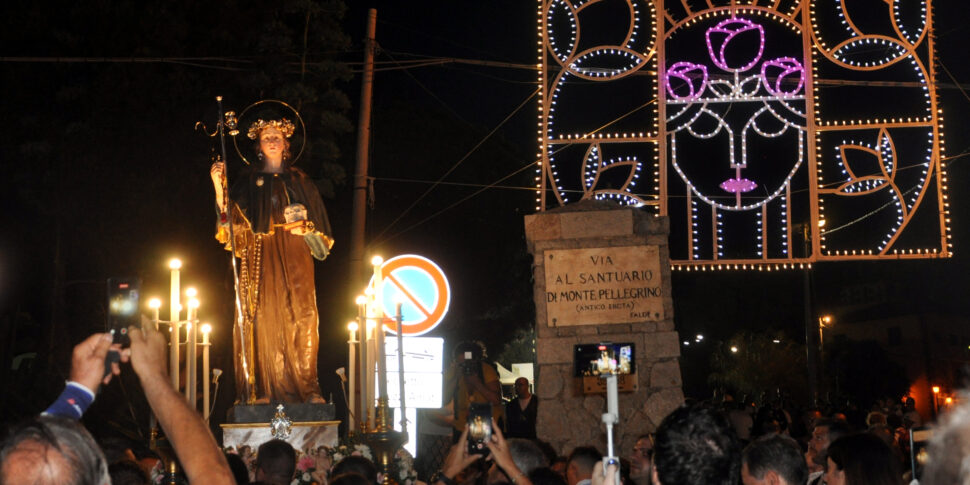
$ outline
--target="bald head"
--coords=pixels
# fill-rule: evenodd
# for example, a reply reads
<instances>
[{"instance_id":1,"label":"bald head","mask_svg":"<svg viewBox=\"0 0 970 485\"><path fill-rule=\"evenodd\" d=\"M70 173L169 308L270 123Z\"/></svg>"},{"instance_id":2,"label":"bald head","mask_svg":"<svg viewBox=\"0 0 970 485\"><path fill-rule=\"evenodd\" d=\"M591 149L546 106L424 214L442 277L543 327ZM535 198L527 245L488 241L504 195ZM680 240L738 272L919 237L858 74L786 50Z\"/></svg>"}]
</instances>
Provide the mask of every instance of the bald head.
<instances>
[{"instance_id":1,"label":"bald head","mask_svg":"<svg viewBox=\"0 0 970 485\"><path fill-rule=\"evenodd\" d=\"M88 432L76 421L42 415L18 427L4 443L0 455L0 483L7 485L40 485L53 484L80 485L105 485L110 483L106 462L100 449Z\"/></svg>"}]
</instances>

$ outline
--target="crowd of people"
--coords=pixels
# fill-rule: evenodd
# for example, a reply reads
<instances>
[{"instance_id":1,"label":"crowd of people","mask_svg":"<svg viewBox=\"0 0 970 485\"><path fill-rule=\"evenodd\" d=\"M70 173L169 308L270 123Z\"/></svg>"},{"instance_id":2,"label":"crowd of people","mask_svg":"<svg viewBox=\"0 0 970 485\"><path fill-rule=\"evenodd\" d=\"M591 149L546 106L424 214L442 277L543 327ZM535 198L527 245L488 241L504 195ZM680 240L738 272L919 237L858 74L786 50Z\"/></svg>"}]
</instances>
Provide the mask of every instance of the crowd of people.
<instances>
[{"instance_id":1,"label":"crowd of people","mask_svg":"<svg viewBox=\"0 0 970 485\"><path fill-rule=\"evenodd\" d=\"M438 471L419 480L427 485L743 485L765 484L896 485L910 483L948 485L970 482L970 403L957 405L934 426L926 460L920 460L915 474L911 467L908 428L922 423L909 401L896 409L891 401L878 402L860 424L840 412L826 416L814 409L795 418L776 403L757 409L730 401L687 403L670 413L653 432L644 432L621 457L604 457L600 451L606 443L589 443L561 455L540 440L555 431L535 428L535 410L541 405L524 378L515 382L516 395L491 422L492 433L484 440L485 450L480 454L467 444L476 427L464 422ZM214 484L244 483L290 485L295 483L299 451L279 438L262 444L251 467L235 455L224 453L201 418L172 385L166 374L166 341L156 330L131 328L131 348L121 349L108 334L95 334L74 348L70 378L59 398L42 414L10 430L0 446L0 484L150 484L150 469L159 467L158 456L139 457L126 443L97 442L78 421L103 385L121 372L119 363L129 361L177 458L185 483ZM313 482L323 485L375 485L386 479L368 457L350 455L339 460ZM467 401L493 401L494 381L475 364L463 375L468 376ZM462 351L456 362L481 359L473 350ZM106 358L114 351L118 359ZM511 422L502 425L502 415Z\"/></svg>"}]
</instances>

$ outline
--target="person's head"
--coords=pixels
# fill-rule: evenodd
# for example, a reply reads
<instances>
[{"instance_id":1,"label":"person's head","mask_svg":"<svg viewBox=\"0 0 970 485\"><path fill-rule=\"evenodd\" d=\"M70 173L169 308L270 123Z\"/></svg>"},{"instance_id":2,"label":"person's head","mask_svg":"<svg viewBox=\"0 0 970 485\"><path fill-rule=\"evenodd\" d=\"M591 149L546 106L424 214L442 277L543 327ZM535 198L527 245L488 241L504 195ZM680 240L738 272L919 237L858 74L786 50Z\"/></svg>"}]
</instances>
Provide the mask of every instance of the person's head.
<instances>
[{"instance_id":1,"label":"person's head","mask_svg":"<svg viewBox=\"0 0 970 485\"><path fill-rule=\"evenodd\" d=\"M826 453L827 461L825 476L826 485L900 485L902 476L899 464L888 445L881 439L869 433L857 433L843 436L835 440L830 444Z\"/></svg>"},{"instance_id":2,"label":"person's head","mask_svg":"<svg viewBox=\"0 0 970 485\"><path fill-rule=\"evenodd\" d=\"M825 466L825 453L830 443L845 435L850 431L846 422L840 419L826 419L824 418L817 421L808 445L810 449L814 450L813 461L819 465Z\"/></svg>"},{"instance_id":3,"label":"person's head","mask_svg":"<svg viewBox=\"0 0 970 485\"><path fill-rule=\"evenodd\" d=\"M649 477L651 472L653 452L654 450L654 436L650 433L639 435L634 445L631 457L631 476L635 478Z\"/></svg>"},{"instance_id":4,"label":"person's head","mask_svg":"<svg viewBox=\"0 0 970 485\"><path fill-rule=\"evenodd\" d=\"M256 140L259 157L267 167L278 167L290 159L290 144L289 139L295 131L295 125L285 117L279 120L258 120L251 125L247 135L251 139Z\"/></svg>"},{"instance_id":5,"label":"person's head","mask_svg":"<svg viewBox=\"0 0 970 485\"><path fill-rule=\"evenodd\" d=\"M602 455L599 451L592 447L577 447L571 452L567 461L566 472L566 480L569 485L574 485L582 480L591 478L593 469L596 463L602 459Z\"/></svg>"},{"instance_id":6,"label":"person's head","mask_svg":"<svg viewBox=\"0 0 970 485\"><path fill-rule=\"evenodd\" d=\"M278 439L274 439L260 445L257 452L255 478L260 481L282 485L289 485L294 475L296 464L296 453L292 446L286 442Z\"/></svg>"},{"instance_id":7,"label":"person's head","mask_svg":"<svg viewBox=\"0 0 970 485\"><path fill-rule=\"evenodd\" d=\"M528 476L533 485L567 485L567 484L563 476L552 469L548 467L534 469Z\"/></svg>"},{"instance_id":8,"label":"person's head","mask_svg":"<svg viewBox=\"0 0 970 485\"><path fill-rule=\"evenodd\" d=\"M514 382L514 387L515 395L521 397L528 397L531 395L529 387L529 382L527 378L523 377L518 377Z\"/></svg>"},{"instance_id":9,"label":"person's head","mask_svg":"<svg viewBox=\"0 0 970 485\"><path fill-rule=\"evenodd\" d=\"M474 341L462 341L455 346L453 353L453 360L460 363L469 360L479 361L485 358L485 351L484 347L480 342Z\"/></svg>"},{"instance_id":10,"label":"person's head","mask_svg":"<svg viewBox=\"0 0 970 485\"><path fill-rule=\"evenodd\" d=\"M368 479L372 485L377 482L377 469L374 463L365 457L356 455L351 455L344 458L333 466L330 474L334 476L351 473L358 474Z\"/></svg>"},{"instance_id":11,"label":"person's head","mask_svg":"<svg viewBox=\"0 0 970 485\"><path fill-rule=\"evenodd\" d=\"M136 457L134 453L131 441L123 437L113 436L100 439L99 445L109 466L120 461L135 461Z\"/></svg>"},{"instance_id":12,"label":"person's head","mask_svg":"<svg viewBox=\"0 0 970 485\"><path fill-rule=\"evenodd\" d=\"M552 460L550 465L550 469L561 476L565 480L566 473L566 469L568 462L568 457L558 456Z\"/></svg>"},{"instance_id":13,"label":"person's head","mask_svg":"<svg viewBox=\"0 0 970 485\"><path fill-rule=\"evenodd\" d=\"M0 483L12 485L25 484L39 485L48 484L91 485L105 485L111 483L105 458L92 436L77 421L51 416L39 416L15 428L4 442L0 451Z\"/></svg>"},{"instance_id":14,"label":"person's head","mask_svg":"<svg viewBox=\"0 0 970 485\"><path fill-rule=\"evenodd\" d=\"M121 460L109 465L108 469L112 485L149 485L151 482L148 475L142 469L137 462L130 460Z\"/></svg>"},{"instance_id":15,"label":"person's head","mask_svg":"<svg viewBox=\"0 0 970 485\"><path fill-rule=\"evenodd\" d=\"M248 484L250 479L248 469L246 463L238 454L232 453L226 453L225 456L230 469L237 484L240 485Z\"/></svg>"},{"instance_id":16,"label":"person's head","mask_svg":"<svg viewBox=\"0 0 970 485\"><path fill-rule=\"evenodd\" d=\"M669 414L661 423L656 432L653 462L653 481L658 484L673 485L703 485L734 484L740 474L740 444L733 430L725 417L715 410L699 405L684 405Z\"/></svg>"},{"instance_id":17,"label":"person's head","mask_svg":"<svg viewBox=\"0 0 970 485\"><path fill-rule=\"evenodd\" d=\"M744 485L800 485L806 483L808 476L808 468L799 446L793 439L782 435L771 435L754 441L743 450L741 476Z\"/></svg>"},{"instance_id":18,"label":"person's head","mask_svg":"<svg viewBox=\"0 0 970 485\"><path fill-rule=\"evenodd\" d=\"M507 438L507 443L509 451L516 466L522 473L528 475L534 470L539 468L548 467L549 463L546 455L538 445L532 441L518 438ZM508 477L504 473L494 462L488 471L487 479L487 483L501 483L508 482L517 477Z\"/></svg>"},{"instance_id":19,"label":"person's head","mask_svg":"<svg viewBox=\"0 0 970 485\"><path fill-rule=\"evenodd\" d=\"M357 473L350 472L337 475L335 475L328 481L328 485L374 485L375 481L369 479Z\"/></svg>"}]
</instances>

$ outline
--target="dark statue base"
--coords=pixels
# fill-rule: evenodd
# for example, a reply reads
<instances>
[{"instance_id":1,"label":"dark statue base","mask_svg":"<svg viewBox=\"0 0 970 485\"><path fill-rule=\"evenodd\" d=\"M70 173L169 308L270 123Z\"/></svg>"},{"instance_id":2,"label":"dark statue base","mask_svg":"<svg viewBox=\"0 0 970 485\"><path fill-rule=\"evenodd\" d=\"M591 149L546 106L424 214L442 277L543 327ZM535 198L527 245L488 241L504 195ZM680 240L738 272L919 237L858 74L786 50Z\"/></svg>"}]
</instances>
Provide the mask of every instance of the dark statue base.
<instances>
[{"instance_id":1,"label":"dark statue base","mask_svg":"<svg viewBox=\"0 0 970 485\"><path fill-rule=\"evenodd\" d=\"M332 421L335 416L335 408L333 404L289 403L284 403L285 413L288 418L294 422L309 422ZM236 424L247 423L269 423L273 418L276 412L276 407L279 403L253 405L237 404L229 409L227 422Z\"/></svg>"}]
</instances>

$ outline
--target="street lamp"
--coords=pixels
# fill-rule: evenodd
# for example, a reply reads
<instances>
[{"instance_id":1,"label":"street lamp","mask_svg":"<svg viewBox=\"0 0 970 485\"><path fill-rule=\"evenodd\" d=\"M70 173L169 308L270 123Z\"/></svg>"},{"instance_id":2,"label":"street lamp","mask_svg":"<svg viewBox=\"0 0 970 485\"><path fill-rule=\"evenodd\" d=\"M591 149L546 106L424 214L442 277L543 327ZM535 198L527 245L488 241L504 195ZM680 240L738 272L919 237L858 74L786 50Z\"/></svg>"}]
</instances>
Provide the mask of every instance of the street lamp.
<instances>
[{"instance_id":1,"label":"street lamp","mask_svg":"<svg viewBox=\"0 0 970 485\"><path fill-rule=\"evenodd\" d=\"M818 318L819 338L819 360L818 364L819 368L819 374L822 385L824 388L824 376L825 372L824 357L824 329L832 326L833 318L831 315L823 315Z\"/></svg>"}]
</instances>

